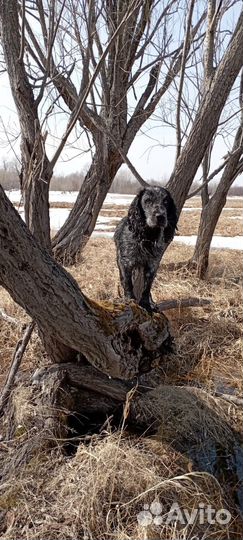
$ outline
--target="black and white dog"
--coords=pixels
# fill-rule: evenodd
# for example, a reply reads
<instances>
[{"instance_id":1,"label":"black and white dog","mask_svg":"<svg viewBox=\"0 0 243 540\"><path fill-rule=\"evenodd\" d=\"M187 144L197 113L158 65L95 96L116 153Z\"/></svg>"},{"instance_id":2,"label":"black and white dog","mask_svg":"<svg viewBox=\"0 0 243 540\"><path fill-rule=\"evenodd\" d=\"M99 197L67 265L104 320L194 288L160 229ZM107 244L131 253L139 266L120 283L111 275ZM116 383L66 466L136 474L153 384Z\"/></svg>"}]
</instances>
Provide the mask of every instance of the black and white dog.
<instances>
[{"instance_id":1,"label":"black and white dog","mask_svg":"<svg viewBox=\"0 0 243 540\"><path fill-rule=\"evenodd\" d=\"M172 240L174 236L178 219L176 207L172 197L167 189L160 187L149 187L142 190L134 199L129 208L127 217L123 218L116 228L114 238L117 250L117 260L120 274L120 278L126 298L133 299L141 306L151 312L153 309L153 304L150 293L152 284L160 263L162 256L168 245Z\"/></svg>"}]
</instances>

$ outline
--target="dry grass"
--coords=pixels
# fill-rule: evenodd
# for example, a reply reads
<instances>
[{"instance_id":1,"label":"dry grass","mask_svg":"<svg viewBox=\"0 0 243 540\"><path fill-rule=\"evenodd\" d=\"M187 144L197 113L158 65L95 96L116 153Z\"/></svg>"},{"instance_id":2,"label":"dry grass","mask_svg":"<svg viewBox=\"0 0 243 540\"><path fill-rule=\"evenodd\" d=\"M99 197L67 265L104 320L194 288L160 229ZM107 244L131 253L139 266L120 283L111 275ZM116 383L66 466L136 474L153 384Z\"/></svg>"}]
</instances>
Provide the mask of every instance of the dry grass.
<instances>
[{"instance_id":1,"label":"dry grass","mask_svg":"<svg viewBox=\"0 0 243 540\"><path fill-rule=\"evenodd\" d=\"M2 540L17 540L21 538L41 540L90 540L153 540L161 538L168 540L190 540L198 535L201 539L234 540L241 537L242 524L229 492L225 502L224 493L215 479L208 474L194 471L190 459L172 448L166 441L162 422L160 435L161 441L120 433L106 433L81 442L75 457L65 457L58 446L50 451L38 451L18 475L14 475L0 488L0 510L4 519L4 528L1 536ZM241 317L242 313L241 285L242 261L240 252L225 251L212 251L208 279L202 282L184 270L169 271L162 265L155 281L153 295L156 300L194 296L210 298L213 304L202 308L190 308L168 312L175 338L177 349L166 368L161 370L166 385L189 385L203 388L212 394L217 390L240 395L242 391ZM84 251L82 262L70 271L85 293L94 299L111 300L119 296L118 271L115 262L115 251L112 239L95 239L90 241ZM216 510L230 507L233 517L228 527L218 524L200 524L198 518L193 525L184 524L139 526L137 514L154 501L160 502L163 506L162 515L164 519L172 503L176 501L180 507L191 511L204 504L211 504ZM21 327L16 327L0 319L0 361L2 381L6 374L17 340L21 335ZM227 404L221 415L224 428L210 424L214 414L205 417L207 429L212 433L228 440L233 423L238 424L238 414L233 406ZM26 375L44 362L38 338L33 336L21 369ZM28 318L20 307L13 302L5 291L1 290L0 305L7 313L23 323L27 322ZM165 256L164 264L189 259L193 249L174 244L170 247ZM10 444L0 443L0 458L5 464L18 449L18 440ZM189 396L187 405L192 414L189 424L192 432L195 409L202 418L201 408L196 409ZM184 408L180 414L188 421L189 415ZM171 391L171 408L176 406ZM180 433L186 432L182 423ZM170 403L167 397L164 403Z\"/></svg>"},{"instance_id":2,"label":"dry grass","mask_svg":"<svg viewBox=\"0 0 243 540\"><path fill-rule=\"evenodd\" d=\"M228 197L225 206L229 208L238 208L242 209L243 205L242 197ZM201 207L201 198L200 196L196 196L192 198L187 200L185 204L185 206L190 207Z\"/></svg>"},{"instance_id":3,"label":"dry grass","mask_svg":"<svg viewBox=\"0 0 243 540\"><path fill-rule=\"evenodd\" d=\"M93 437L88 444L81 442L75 457L65 458L57 448L46 454L37 455L22 471L21 476L15 479L14 484L3 485L0 503L7 516L7 530L1 536L2 540L16 540L20 538L40 540L54 539L67 540L82 539L103 540L111 538L118 540L163 539L167 540L186 539L190 540L200 533L200 538L212 538L219 540L240 538L241 519L234 516L230 500L226 501L219 485L213 477L205 473L192 472L190 460L166 445L151 439L140 439L118 433L99 437ZM166 524L165 520L172 505L176 501L180 508L191 512L209 504L217 511L222 508L230 509L232 517L230 526L216 524L200 523L199 515L193 524L182 523ZM154 524L143 526L137 521L137 515L153 502L159 502L162 506L161 516L164 521L159 527Z\"/></svg>"},{"instance_id":4,"label":"dry grass","mask_svg":"<svg viewBox=\"0 0 243 540\"><path fill-rule=\"evenodd\" d=\"M216 227L215 232L216 235L229 236L235 236L243 234L243 228L242 211L238 210L232 211L228 211L222 212ZM180 235L197 235L200 218L200 211L196 211L186 212L182 212L178 224L178 230ZM231 219L236 217L238 219Z\"/></svg>"}]
</instances>

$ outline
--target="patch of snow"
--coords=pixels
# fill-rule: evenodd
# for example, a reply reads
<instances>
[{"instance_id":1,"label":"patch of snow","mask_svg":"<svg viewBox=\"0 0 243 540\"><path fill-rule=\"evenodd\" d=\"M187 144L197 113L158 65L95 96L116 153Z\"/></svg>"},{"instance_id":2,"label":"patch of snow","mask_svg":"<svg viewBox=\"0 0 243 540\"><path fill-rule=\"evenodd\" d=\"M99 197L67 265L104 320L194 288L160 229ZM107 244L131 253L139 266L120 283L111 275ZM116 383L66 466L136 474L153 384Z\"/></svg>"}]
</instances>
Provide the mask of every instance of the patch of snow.
<instances>
[{"instance_id":1,"label":"patch of snow","mask_svg":"<svg viewBox=\"0 0 243 540\"><path fill-rule=\"evenodd\" d=\"M136 195L131 195L127 194L121 195L123 194L108 193L105 199L104 204L104 205L108 205L112 204L117 205L130 205L135 196Z\"/></svg>"},{"instance_id":2,"label":"patch of snow","mask_svg":"<svg viewBox=\"0 0 243 540\"><path fill-rule=\"evenodd\" d=\"M92 234L91 237L94 238L113 238L114 234L114 231L110 232L111 231L99 231L95 230Z\"/></svg>"},{"instance_id":3,"label":"patch of snow","mask_svg":"<svg viewBox=\"0 0 243 540\"><path fill-rule=\"evenodd\" d=\"M182 212L184 211L187 212L200 211L203 209L200 207L183 207ZM241 208L237 207L239 208L225 207L227 208L223 208L223 211L241 211Z\"/></svg>"},{"instance_id":4,"label":"patch of snow","mask_svg":"<svg viewBox=\"0 0 243 540\"><path fill-rule=\"evenodd\" d=\"M21 194L20 190L8 190L10 191L5 191L6 194L12 203L20 203L21 199Z\"/></svg>"},{"instance_id":5,"label":"patch of snow","mask_svg":"<svg viewBox=\"0 0 243 540\"><path fill-rule=\"evenodd\" d=\"M121 217L113 216L107 216L99 215L97 221L100 222L106 223L112 221L120 221L121 219Z\"/></svg>"},{"instance_id":6,"label":"patch of snow","mask_svg":"<svg viewBox=\"0 0 243 540\"><path fill-rule=\"evenodd\" d=\"M62 192L63 191L49 191L49 202L52 203L62 202L65 203L74 203L76 200L78 195L78 191L74 191L70 192L66 191ZM104 204L125 205L130 204L133 199L135 195L131 195L127 194L127 195L108 193L105 199ZM13 204L14 203L21 203L21 194L20 190L10 190L5 192Z\"/></svg>"},{"instance_id":7,"label":"patch of snow","mask_svg":"<svg viewBox=\"0 0 243 540\"><path fill-rule=\"evenodd\" d=\"M243 250L243 236L241 236L227 237L214 235L212 240L211 247L211 248L220 249L222 249ZM196 244L197 235L192 235L190 236L178 236L174 237L174 242L181 243L193 246Z\"/></svg>"},{"instance_id":8,"label":"patch of snow","mask_svg":"<svg viewBox=\"0 0 243 540\"><path fill-rule=\"evenodd\" d=\"M98 230L112 230L114 233L114 226L101 223L97 223L96 222L95 231Z\"/></svg>"},{"instance_id":9,"label":"patch of snow","mask_svg":"<svg viewBox=\"0 0 243 540\"><path fill-rule=\"evenodd\" d=\"M68 217L71 209L61 208L50 208L50 227L52 231L58 231L64 223ZM98 217L95 229L114 229L114 225L108 225L113 221L119 221L120 219L119 217L99 216ZM24 220L24 207L22 206L18 208L18 211Z\"/></svg>"}]
</instances>

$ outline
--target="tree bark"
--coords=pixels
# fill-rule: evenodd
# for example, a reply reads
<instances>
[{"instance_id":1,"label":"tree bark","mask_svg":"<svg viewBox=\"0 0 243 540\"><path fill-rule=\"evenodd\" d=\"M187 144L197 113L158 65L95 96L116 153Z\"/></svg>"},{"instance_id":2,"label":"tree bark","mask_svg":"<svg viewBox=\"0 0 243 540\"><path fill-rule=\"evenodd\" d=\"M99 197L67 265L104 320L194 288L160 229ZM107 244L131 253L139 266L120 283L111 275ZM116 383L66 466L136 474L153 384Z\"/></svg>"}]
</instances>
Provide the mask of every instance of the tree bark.
<instances>
[{"instance_id":1,"label":"tree bark","mask_svg":"<svg viewBox=\"0 0 243 540\"><path fill-rule=\"evenodd\" d=\"M1 250L0 273L0 284L6 288L14 300L21 305L36 322L46 349L54 362L73 361L79 351L94 367L115 378L131 379L141 372L149 371L154 361L164 356L162 355L172 347L167 317L162 314L155 314L151 317L145 310L132 303L122 305L99 304L87 298L80 290L76 282L36 241L0 187L0 246Z\"/></svg>"},{"instance_id":2,"label":"tree bark","mask_svg":"<svg viewBox=\"0 0 243 540\"><path fill-rule=\"evenodd\" d=\"M200 220L197 239L195 249L192 258L189 262L189 267L197 269L196 270L198 277L204 278L208 269L210 248L213 235L220 216L226 202L228 192L232 184L238 175L243 170L243 166L241 158L243 151L243 113L242 109L243 101L243 71L242 71L240 87L240 92L241 122L236 134L231 153L226 165L223 173L215 192L210 199L202 200L203 204Z\"/></svg>"}]
</instances>

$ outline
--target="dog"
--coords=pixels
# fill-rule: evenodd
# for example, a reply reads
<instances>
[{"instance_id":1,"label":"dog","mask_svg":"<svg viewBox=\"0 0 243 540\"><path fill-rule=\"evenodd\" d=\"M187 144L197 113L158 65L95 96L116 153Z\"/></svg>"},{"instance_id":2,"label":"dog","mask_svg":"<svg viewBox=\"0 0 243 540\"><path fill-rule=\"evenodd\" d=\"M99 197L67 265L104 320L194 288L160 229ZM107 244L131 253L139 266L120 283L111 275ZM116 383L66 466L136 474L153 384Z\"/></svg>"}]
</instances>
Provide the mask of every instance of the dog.
<instances>
[{"instance_id":1,"label":"dog","mask_svg":"<svg viewBox=\"0 0 243 540\"><path fill-rule=\"evenodd\" d=\"M127 216L122 219L117 226L115 232L114 237L117 253L117 260L120 276L120 280L123 287L126 298L135 300L140 306L150 312L156 310L150 294L152 285L162 257L167 247L173 239L177 226L178 219L176 206L173 199L168 190L162 187L147 187L138 193L130 205Z\"/></svg>"}]
</instances>

